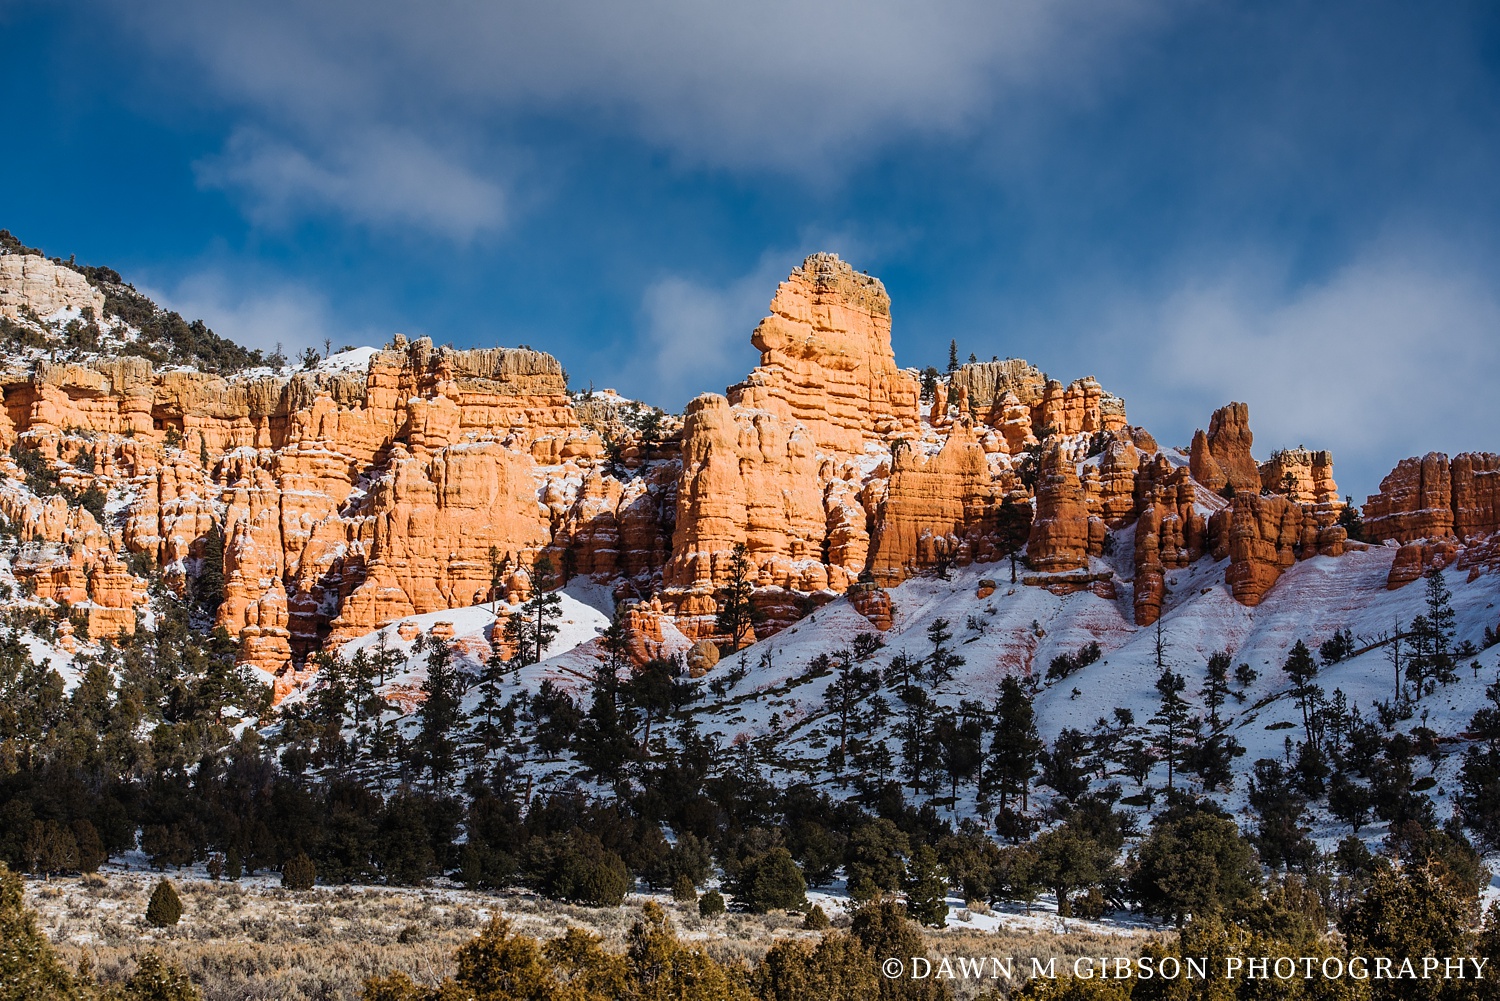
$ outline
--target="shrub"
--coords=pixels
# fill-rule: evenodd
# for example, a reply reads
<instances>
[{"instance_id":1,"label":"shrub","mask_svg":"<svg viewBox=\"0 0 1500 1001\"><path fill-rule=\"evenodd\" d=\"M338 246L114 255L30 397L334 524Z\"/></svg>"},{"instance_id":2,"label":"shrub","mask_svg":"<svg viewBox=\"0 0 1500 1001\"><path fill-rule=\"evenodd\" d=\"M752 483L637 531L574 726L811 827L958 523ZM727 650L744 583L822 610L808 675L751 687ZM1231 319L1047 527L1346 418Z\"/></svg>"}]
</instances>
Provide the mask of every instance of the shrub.
<instances>
[{"instance_id":1,"label":"shrub","mask_svg":"<svg viewBox=\"0 0 1500 1001\"><path fill-rule=\"evenodd\" d=\"M183 910L181 901L171 882L164 877L157 884L150 898L145 916L147 921L155 927L166 927L176 925L180 920Z\"/></svg>"},{"instance_id":2,"label":"shrub","mask_svg":"<svg viewBox=\"0 0 1500 1001\"><path fill-rule=\"evenodd\" d=\"M829 929L830 922L825 912L817 905L812 905L806 913L803 925L806 929L819 931Z\"/></svg>"},{"instance_id":3,"label":"shrub","mask_svg":"<svg viewBox=\"0 0 1500 1001\"><path fill-rule=\"evenodd\" d=\"M697 901L697 894L695 886L691 878L684 874L677 876L672 885L672 891L673 899L680 903L691 903Z\"/></svg>"},{"instance_id":4,"label":"shrub","mask_svg":"<svg viewBox=\"0 0 1500 1001\"><path fill-rule=\"evenodd\" d=\"M576 830L569 834L549 838L540 865L540 889L549 897L587 906L619 906L629 888L629 874L620 856L604 847L595 836Z\"/></svg>"},{"instance_id":5,"label":"shrub","mask_svg":"<svg viewBox=\"0 0 1500 1001\"><path fill-rule=\"evenodd\" d=\"M736 901L757 914L774 909L789 909L801 907L805 903L806 883L801 871L786 849L778 847L751 858L741 864L734 887Z\"/></svg>"},{"instance_id":6,"label":"shrub","mask_svg":"<svg viewBox=\"0 0 1500 1001\"><path fill-rule=\"evenodd\" d=\"M312 888L316 880L316 869L312 860L304 853L299 852L284 864L282 872L282 886L288 889L296 891L304 891Z\"/></svg>"},{"instance_id":7,"label":"shrub","mask_svg":"<svg viewBox=\"0 0 1500 1001\"><path fill-rule=\"evenodd\" d=\"M165 961L155 953L148 953L140 959L135 973L125 981L123 996L134 1001L202 1001L202 995L192 983L183 969Z\"/></svg>"},{"instance_id":8,"label":"shrub","mask_svg":"<svg viewBox=\"0 0 1500 1001\"><path fill-rule=\"evenodd\" d=\"M726 909L724 899L718 890L711 888L704 893L699 900L699 913L701 917L708 918L716 917L724 914Z\"/></svg>"}]
</instances>

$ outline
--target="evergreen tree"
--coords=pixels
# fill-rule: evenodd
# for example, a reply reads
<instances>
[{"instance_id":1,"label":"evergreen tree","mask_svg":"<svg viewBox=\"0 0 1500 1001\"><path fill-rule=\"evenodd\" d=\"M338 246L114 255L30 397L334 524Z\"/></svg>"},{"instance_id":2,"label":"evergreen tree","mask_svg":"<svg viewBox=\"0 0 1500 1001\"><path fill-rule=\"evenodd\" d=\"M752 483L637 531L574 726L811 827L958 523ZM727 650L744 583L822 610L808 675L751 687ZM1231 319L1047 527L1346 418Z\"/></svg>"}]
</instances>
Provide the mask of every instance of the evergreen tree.
<instances>
[{"instance_id":1,"label":"evergreen tree","mask_svg":"<svg viewBox=\"0 0 1500 1001\"><path fill-rule=\"evenodd\" d=\"M224 599L224 554L225 540L223 529L215 522L204 537L203 552L199 574L194 586L195 601L202 614L212 621Z\"/></svg>"},{"instance_id":2,"label":"evergreen tree","mask_svg":"<svg viewBox=\"0 0 1500 1001\"><path fill-rule=\"evenodd\" d=\"M754 913L764 913L770 910L799 908L806 903L806 883L801 871L785 847L776 847L740 862L733 884L733 892L736 902Z\"/></svg>"},{"instance_id":3,"label":"evergreen tree","mask_svg":"<svg viewBox=\"0 0 1500 1001\"><path fill-rule=\"evenodd\" d=\"M56 956L49 940L41 929L35 912L25 906L23 881L0 861L0 1001L30 1001L36 999L80 1000L88 996Z\"/></svg>"},{"instance_id":4,"label":"evergreen tree","mask_svg":"<svg viewBox=\"0 0 1500 1001\"><path fill-rule=\"evenodd\" d=\"M1029 788L1045 745L1037 731L1032 700L1016 677L1008 675L1001 680L1000 695L994 710L995 730L990 749L989 779L996 786L1002 810L1008 808L1012 797L1020 796L1023 811L1029 810Z\"/></svg>"},{"instance_id":5,"label":"evergreen tree","mask_svg":"<svg viewBox=\"0 0 1500 1001\"><path fill-rule=\"evenodd\" d=\"M516 652L510 663L516 668L537 663L544 659L547 648L558 633L562 602L559 593L545 590L545 583L552 577L554 570L549 557L541 556L535 562L532 573L533 587L532 594L517 612L512 613L505 628L506 639L515 646Z\"/></svg>"},{"instance_id":6,"label":"evergreen tree","mask_svg":"<svg viewBox=\"0 0 1500 1001\"><path fill-rule=\"evenodd\" d=\"M892 893L899 889L906 877L906 860L911 852L910 842L906 835L888 819L880 818L868 821L855 828L846 847L845 862L846 884L851 895L856 899L870 899L882 893Z\"/></svg>"},{"instance_id":7,"label":"evergreen tree","mask_svg":"<svg viewBox=\"0 0 1500 1001\"><path fill-rule=\"evenodd\" d=\"M754 639L754 626L763 616L751 601L754 589L753 568L750 562L746 545L742 542L735 544L730 558L728 583L724 589L722 603L716 619L716 629L728 637L729 650L737 650Z\"/></svg>"},{"instance_id":8,"label":"evergreen tree","mask_svg":"<svg viewBox=\"0 0 1500 1001\"><path fill-rule=\"evenodd\" d=\"M1477 741L1465 751L1459 778L1461 790L1457 798L1459 816L1481 844L1490 849L1500 848L1500 680L1486 687L1486 695L1490 704L1477 711L1471 719L1468 730Z\"/></svg>"},{"instance_id":9,"label":"evergreen tree","mask_svg":"<svg viewBox=\"0 0 1500 1001\"><path fill-rule=\"evenodd\" d=\"M670 658L654 658L641 667L628 684L627 691L631 706L640 713L643 729L640 746L644 754L649 757L652 726L669 712L674 704L676 679L680 671L680 663Z\"/></svg>"},{"instance_id":10,"label":"evergreen tree","mask_svg":"<svg viewBox=\"0 0 1500 1001\"><path fill-rule=\"evenodd\" d=\"M1272 868L1283 867L1289 871L1294 865L1305 865L1316 851L1302 823L1307 803L1280 762L1273 759L1260 759L1255 764L1248 795L1249 804L1259 817L1255 841L1262 860Z\"/></svg>"},{"instance_id":11,"label":"evergreen tree","mask_svg":"<svg viewBox=\"0 0 1500 1001\"><path fill-rule=\"evenodd\" d=\"M1076 729L1064 727L1054 742L1052 749L1041 756L1040 780L1070 802L1078 799L1087 791L1089 783L1088 769L1085 764L1088 742L1084 734Z\"/></svg>"},{"instance_id":12,"label":"evergreen tree","mask_svg":"<svg viewBox=\"0 0 1500 1001\"><path fill-rule=\"evenodd\" d=\"M492 545L488 551L488 559L491 577L490 583L491 616L497 616L498 604L504 589L504 579L507 566L497 547Z\"/></svg>"},{"instance_id":13,"label":"evergreen tree","mask_svg":"<svg viewBox=\"0 0 1500 1001\"><path fill-rule=\"evenodd\" d=\"M959 369L959 365L958 352L956 344L956 340L950 340L950 346L948 359L947 372L950 376Z\"/></svg>"},{"instance_id":14,"label":"evergreen tree","mask_svg":"<svg viewBox=\"0 0 1500 1001\"><path fill-rule=\"evenodd\" d=\"M956 803L958 785L972 778L982 763L984 755L982 744L983 731L977 719L962 718L949 710L940 716L934 729L934 739L942 767L950 782L950 795Z\"/></svg>"},{"instance_id":15,"label":"evergreen tree","mask_svg":"<svg viewBox=\"0 0 1500 1001\"><path fill-rule=\"evenodd\" d=\"M181 918L183 910L180 898L171 882L164 878L157 883L149 900L145 915L147 922L156 927L164 927L176 925Z\"/></svg>"},{"instance_id":16,"label":"evergreen tree","mask_svg":"<svg viewBox=\"0 0 1500 1001\"><path fill-rule=\"evenodd\" d=\"M836 675L825 690L824 704L836 721L838 746L834 761L836 770L841 773L847 756L851 731L857 728L856 716L865 704L867 698L879 689L879 680L875 672L857 665L848 651L837 651L828 661Z\"/></svg>"},{"instance_id":17,"label":"evergreen tree","mask_svg":"<svg viewBox=\"0 0 1500 1001\"><path fill-rule=\"evenodd\" d=\"M419 727L416 743L419 764L429 771L434 788L448 783L456 768L457 742L455 736L462 718L460 681L453 663L452 648L446 639L430 638L427 660L427 675L421 689L425 697L418 710Z\"/></svg>"},{"instance_id":18,"label":"evergreen tree","mask_svg":"<svg viewBox=\"0 0 1500 1001\"><path fill-rule=\"evenodd\" d=\"M1168 792L1175 790L1175 772L1182 759L1191 726L1190 707L1180 694L1186 686L1185 678L1169 670L1161 672L1156 684L1160 699L1158 711L1149 721L1156 729L1155 747L1161 759L1166 762L1168 769Z\"/></svg>"},{"instance_id":19,"label":"evergreen tree","mask_svg":"<svg viewBox=\"0 0 1500 1001\"><path fill-rule=\"evenodd\" d=\"M285 863L282 870L282 886L293 891L303 891L311 889L315 883L317 876L316 868L312 860L303 852L299 852Z\"/></svg>"},{"instance_id":20,"label":"evergreen tree","mask_svg":"<svg viewBox=\"0 0 1500 1001\"><path fill-rule=\"evenodd\" d=\"M1181 927L1189 916L1200 917L1221 913L1256 898L1260 871L1253 849L1241 836L1233 820L1212 808L1190 806L1168 809L1153 821L1151 833L1136 852L1128 884L1130 895L1147 915L1172 921Z\"/></svg>"},{"instance_id":21,"label":"evergreen tree","mask_svg":"<svg viewBox=\"0 0 1500 1001\"><path fill-rule=\"evenodd\" d=\"M952 679L957 668L965 665L965 659L951 651L947 645L953 638L948 621L939 617L931 623L926 631L927 637L933 649L926 659L928 681L935 689Z\"/></svg>"},{"instance_id":22,"label":"evergreen tree","mask_svg":"<svg viewBox=\"0 0 1500 1001\"><path fill-rule=\"evenodd\" d=\"M1220 726L1219 710L1226 700L1229 693L1228 673L1232 658L1230 651L1224 650L1212 654L1207 662L1205 682L1201 693L1205 707L1209 714L1209 724L1212 730L1217 731Z\"/></svg>"},{"instance_id":23,"label":"evergreen tree","mask_svg":"<svg viewBox=\"0 0 1500 1001\"><path fill-rule=\"evenodd\" d=\"M1446 584L1442 570L1434 567L1425 573L1426 590L1425 594L1426 612L1413 620L1410 629L1410 652L1407 659L1406 676L1414 685L1417 699L1421 699L1436 683L1449 684L1456 679L1457 660L1452 651L1456 614L1451 604L1451 593Z\"/></svg>"},{"instance_id":24,"label":"evergreen tree","mask_svg":"<svg viewBox=\"0 0 1500 1001\"><path fill-rule=\"evenodd\" d=\"M578 760L591 775L612 781L620 778L634 748L628 720L621 710L621 688L613 658L599 662L591 687L589 708L579 726L573 748ZM609 641L606 633L606 648Z\"/></svg>"},{"instance_id":25,"label":"evergreen tree","mask_svg":"<svg viewBox=\"0 0 1500 1001\"><path fill-rule=\"evenodd\" d=\"M1020 551L1027 544L1032 524L1032 509L1030 503L1008 495L1002 501L998 514L996 539L1000 553L1008 558L1010 566L1010 584L1017 584L1017 564Z\"/></svg>"},{"instance_id":26,"label":"evergreen tree","mask_svg":"<svg viewBox=\"0 0 1500 1001\"><path fill-rule=\"evenodd\" d=\"M1292 693L1297 699L1302 714L1307 742L1311 743L1317 739L1314 730L1317 706L1323 691L1312 682L1317 673L1317 664L1304 642L1298 639L1284 662L1284 669L1292 685Z\"/></svg>"},{"instance_id":27,"label":"evergreen tree","mask_svg":"<svg viewBox=\"0 0 1500 1001\"><path fill-rule=\"evenodd\" d=\"M1039 835L1032 846L1037 860L1035 879L1055 892L1059 917L1072 916L1071 894L1078 889L1091 887L1106 881L1112 874L1115 851L1070 821L1057 828Z\"/></svg>"},{"instance_id":28,"label":"evergreen tree","mask_svg":"<svg viewBox=\"0 0 1500 1001\"><path fill-rule=\"evenodd\" d=\"M948 880L935 852L930 846L924 844L917 847L912 854L905 886L908 913L921 924L937 928L946 928Z\"/></svg>"}]
</instances>

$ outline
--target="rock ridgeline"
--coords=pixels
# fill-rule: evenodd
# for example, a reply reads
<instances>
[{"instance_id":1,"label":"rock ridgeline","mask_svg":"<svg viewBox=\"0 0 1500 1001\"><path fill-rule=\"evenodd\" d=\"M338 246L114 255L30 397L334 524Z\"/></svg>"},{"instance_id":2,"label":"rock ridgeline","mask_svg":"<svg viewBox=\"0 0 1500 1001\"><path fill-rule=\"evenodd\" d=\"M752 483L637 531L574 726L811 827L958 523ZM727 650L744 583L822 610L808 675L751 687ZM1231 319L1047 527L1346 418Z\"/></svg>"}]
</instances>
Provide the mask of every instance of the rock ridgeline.
<instances>
[{"instance_id":1,"label":"rock ridgeline","mask_svg":"<svg viewBox=\"0 0 1500 1001\"><path fill-rule=\"evenodd\" d=\"M1404 459L1382 480L1378 493L1368 497L1363 509L1364 532L1371 541L1400 543L1387 583L1393 589L1415 580L1431 566L1446 566L1458 558L1460 545L1477 543L1500 531L1500 455L1489 453L1462 453L1450 459L1446 454L1434 452L1424 456Z\"/></svg>"},{"instance_id":2,"label":"rock ridgeline","mask_svg":"<svg viewBox=\"0 0 1500 1001\"><path fill-rule=\"evenodd\" d=\"M93 638L131 630L146 591L138 559L162 567L168 585L184 591L222 540L224 595L217 621L240 640L243 659L294 684L310 654L407 616L531 594L538 560L546 555L557 576L586 575L614 586L638 658L658 655L669 631L697 645L697 669L706 670L737 546L745 548L761 637L843 593L882 630L898 615L885 588L932 566L997 560L1024 546L1028 584L1115 597L1119 558L1133 565L1133 618L1145 626L1161 616L1173 571L1207 555L1227 560L1226 581L1237 601L1255 605L1296 560L1342 553L1347 543L1330 453L1292 449L1255 462L1247 406L1235 402L1215 412L1186 453L1162 449L1091 376L1065 385L1019 359L962 365L924 398L918 373L897 367L891 345L891 307L883 285L833 255L815 254L789 274L751 337L762 359L742 383L691 401L683 417L653 416L612 394L570 394L558 360L530 349L455 350L399 337L355 372L324 365L299 374L226 378L189 371L157 371L141 357L31 366L1 374L0 444L13 451L0 461L0 512L31 543L14 569L38 594L86 611ZM1364 508L1370 537L1419 545L1495 532L1500 460L1485 454L1403 461ZM26 271L0 293L69 310L75 283ZM1112 531L1135 525L1133 552L1112 555ZM92 488L109 496L100 518L75 500ZM1437 556L1422 548L1411 556L1419 570Z\"/></svg>"}]
</instances>

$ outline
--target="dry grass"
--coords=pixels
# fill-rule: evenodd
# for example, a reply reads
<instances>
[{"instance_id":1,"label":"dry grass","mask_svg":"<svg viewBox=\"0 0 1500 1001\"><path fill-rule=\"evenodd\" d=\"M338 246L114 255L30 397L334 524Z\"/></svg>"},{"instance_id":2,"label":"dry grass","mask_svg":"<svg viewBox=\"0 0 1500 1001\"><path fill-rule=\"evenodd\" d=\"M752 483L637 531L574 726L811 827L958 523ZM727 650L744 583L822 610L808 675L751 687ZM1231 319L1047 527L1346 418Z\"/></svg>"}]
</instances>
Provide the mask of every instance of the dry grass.
<instances>
[{"instance_id":1,"label":"dry grass","mask_svg":"<svg viewBox=\"0 0 1500 1001\"><path fill-rule=\"evenodd\" d=\"M143 916L157 873L109 871L96 876L29 883L27 896L65 962L75 967L89 962L102 980L115 982L131 973L137 955L152 949L188 970L208 1001L325 1001L356 998L365 977L401 970L423 983L434 983L453 971L453 952L497 912L505 915L519 931L544 939L572 925L583 926L619 947L645 899L635 897L619 908L595 909L567 906L520 891L485 893L449 888L320 887L298 894L262 878L233 883L174 878L185 909L181 924L167 929L150 928ZM1010 931L989 933L953 928L928 934L934 957L1013 956L1018 969L1029 966L1029 957L1134 954L1139 938L1093 934ZM711 920L657 897L673 915L681 938L701 945L720 963L757 963L777 937L816 937L801 928L801 915L731 915ZM991 983L954 984L960 997L970 997ZM834 926L847 926L848 917L836 916Z\"/></svg>"}]
</instances>

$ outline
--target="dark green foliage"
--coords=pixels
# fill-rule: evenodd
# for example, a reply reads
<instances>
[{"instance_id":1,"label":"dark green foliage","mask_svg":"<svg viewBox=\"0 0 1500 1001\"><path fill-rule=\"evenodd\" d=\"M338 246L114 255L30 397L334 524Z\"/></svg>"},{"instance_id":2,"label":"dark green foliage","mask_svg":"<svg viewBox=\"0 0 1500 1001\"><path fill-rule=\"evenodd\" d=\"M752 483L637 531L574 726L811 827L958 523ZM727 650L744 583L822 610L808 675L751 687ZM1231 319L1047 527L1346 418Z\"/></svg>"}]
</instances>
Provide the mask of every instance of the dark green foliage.
<instances>
[{"instance_id":1,"label":"dark green foliage","mask_svg":"<svg viewBox=\"0 0 1500 1001\"><path fill-rule=\"evenodd\" d=\"M1130 894L1146 914L1182 925L1187 917L1223 912L1255 898L1260 871L1253 849L1240 835L1233 819L1208 809L1191 807L1169 810L1154 821L1151 833L1136 853L1128 883Z\"/></svg>"},{"instance_id":2,"label":"dark green foliage","mask_svg":"<svg viewBox=\"0 0 1500 1001\"><path fill-rule=\"evenodd\" d=\"M1262 759L1255 762L1248 797L1250 805L1259 818L1254 842L1264 862L1273 868L1303 866L1312 858L1315 850L1307 835L1307 829L1303 824L1307 800L1281 762L1271 759Z\"/></svg>"},{"instance_id":3,"label":"dark green foliage","mask_svg":"<svg viewBox=\"0 0 1500 1001\"><path fill-rule=\"evenodd\" d=\"M1088 790L1089 772L1086 761L1088 741L1084 734L1073 728L1064 727L1060 732L1051 749L1040 756L1041 766L1040 781L1053 789L1066 800L1071 801L1078 799Z\"/></svg>"},{"instance_id":4,"label":"dark green foliage","mask_svg":"<svg viewBox=\"0 0 1500 1001\"><path fill-rule=\"evenodd\" d=\"M1327 640L1319 646L1319 658L1325 668L1348 658L1355 651L1355 644L1352 632L1348 629L1337 631Z\"/></svg>"},{"instance_id":5,"label":"dark green foliage","mask_svg":"<svg viewBox=\"0 0 1500 1001\"><path fill-rule=\"evenodd\" d=\"M1074 890L1089 889L1112 879L1115 849L1083 826L1070 821L1037 837L1032 847L1037 862L1031 878L1054 891L1060 916L1070 916Z\"/></svg>"},{"instance_id":6,"label":"dark green foliage","mask_svg":"<svg viewBox=\"0 0 1500 1001\"><path fill-rule=\"evenodd\" d=\"M537 875L538 888L550 897L588 906L616 906L622 902L629 887L629 876L624 863L618 854L605 848L594 835L578 830L569 833L556 835L535 846L530 866Z\"/></svg>"},{"instance_id":7,"label":"dark green foliage","mask_svg":"<svg viewBox=\"0 0 1500 1001\"><path fill-rule=\"evenodd\" d=\"M317 871L312 859L300 852L291 858L283 865L281 883L283 887L296 891L310 890L314 886L317 876Z\"/></svg>"},{"instance_id":8,"label":"dark green foliage","mask_svg":"<svg viewBox=\"0 0 1500 1001\"><path fill-rule=\"evenodd\" d=\"M177 966L169 963L154 953L147 953L139 959L136 971L124 982L118 997L120 1001L202 1001L202 995L184 970Z\"/></svg>"},{"instance_id":9,"label":"dark green foliage","mask_svg":"<svg viewBox=\"0 0 1500 1001\"><path fill-rule=\"evenodd\" d=\"M193 588L195 601L201 612L212 621L224 599L225 587L223 570L225 541L222 528L215 522L204 537L200 571Z\"/></svg>"},{"instance_id":10,"label":"dark green foliage","mask_svg":"<svg viewBox=\"0 0 1500 1001\"><path fill-rule=\"evenodd\" d=\"M697 903L697 892L693 880L685 874L679 874L675 879L672 885L672 895L675 902L682 903Z\"/></svg>"},{"instance_id":11,"label":"dark green foliage","mask_svg":"<svg viewBox=\"0 0 1500 1001\"><path fill-rule=\"evenodd\" d=\"M1102 652L1097 641L1092 641L1072 654L1060 654L1053 658L1046 673L1046 680L1051 681L1063 679L1100 659Z\"/></svg>"},{"instance_id":12,"label":"dark green foliage","mask_svg":"<svg viewBox=\"0 0 1500 1001\"><path fill-rule=\"evenodd\" d=\"M816 931L826 931L830 926L830 922L826 914L820 906L812 905L807 910L803 924L804 929Z\"/></svg>"},{"instance_id":13,"label":"dark green foliage","mask_svg":"<svg viewBox=\"0 0 1500 1001\"><path fill-rule=\"evenodd\" d=\"M176 925L182 916L183 910L181 901L172 883L163 877L156 885L150 898L145 914L146 920L155 927L162 927Z\"/></svg>"},{"instance_id":14,"label":"dark green foliage","mask_svg":"<svg viewBox=\"0 0 1500 1001\"><path fill-rule=\"evenodd\" d=\"M561 612L561 597L555 592L546 590L554 573L553 565L547 556L537 558L532 570L533 593L520 610L511 614L505 626L505 638L517 648L510 665L518 667L536 663L544 659L548 647L557 634Z\"/></svg>"},{"instance_id":15,"label":"dark green foliage","mask_svg":"<svg viewBox=\"0 0 1500 1001\"><path fill-rule=\"evenodd\" d=\"M47 938L40 928L36 914L25 906L22 880L0 862L0 1001L29 1001L42 998L63 1000L86 997L75 979L57 959ZM9 235L0 230L0 239Z\"/></svg>"},{"instance_id":16,"label":"dark green foliage","mask_svg":"<svg viewBox=\"0 0 1500 1001\"><path fill-rule=\"evenodd\" d=\"M881 818L866 822L854 830L849 840L845 858L848 892L857 899L868 899L882 892L893 892L899 889L906 876L906 859L912 850L907 835L888 819Z\"/></svg>"},{"instance_id":17,"label":"dark green foliage","mask_svg":"<svg viewBox=\"0 0 1500 1001\"><path fill-rule=\"evenodd\" d=\"M729 569L729 579L723 590L715 627L727 637L729 649L736 650L754 638L753 625L764 616L752 603L754 585L753 568L749 560L747 546L743 543L737 543L732 551Z\"/></svg>"},{"instance_id":18,"label":"dark green foliage","mask_svg":"<svg viewBox=\"0 0 1500 1001\"><path fill-rule=\"evenodd\" d=\"M717 889L710 888L699 898L698 907L700 916L706 918L718 917L724 914L726 910L725 900Z\"/></svg>"},{"instance_id":19,"label":"dark green foliage","mask_svg":"<svg viewBox=\"0 0 1500 1001\"><path fill-rule=\"evenodd\" d=\"M770 910L799 908L805 903L806 885L803 875L788 851L781 846L741 861L733 885L732 892L737 903L755 913L763 913Z\"/></svg>"},{"instance_id":20,"label":"dark green foliage","mask_svg":"<svg viewBox=\"0 0 1500 1001\"><path fill-rule=\"evenodd\" d=\"M1015 676L1007 674L1001 681L1000 694L994 710L995 734L990 747L990 762L987 779L998 793L1002 810L1008 808L1013 797L1020 797L1023 811L1029 807L1029 789L1045 745L1037 731L1032 700Z\"/></svg>"},{"instance_id":21,"label":"dark green foliage","mask_svg":"<svg viewBox=\"0 0 1500 1001\"><path fill-rule=\"evenodd\" d=\"M910 964L910 957L927 956L927 945L918 926L908 919L904 906L889 900L878 900L864 905L853 915L849 935L873 957L901 957ZM929 979L893 978L880 977L875 997L883 1001L935 1001L951 996L946 983Z\"/></svg>"},{"instance_id":22,"label":"dark green foliage","mask_svg":"<svg viewBox=\"0 0 1500 1001\"><path fill-rule=\"evenodd\" d=\"M419 710L419 729L416 745L421 761L431 775L434 786L445 785L450 779L456 767L457 737L456 731L461 719L461 695L460 682L453 664L452 648L445 639L431 638L427 661L428 673L422 687L425 698Z\"/></svg>"},{"instance_id":23,"label":"dark green foliage","mask_svg":"<svg viewBox=\"0 0 1500 1001\"><path fill-rule=\"evenodd\" d=\"M1346 505L1340 513L1337 524L1345 529L1348 539L1352 541L1364 541L1364 531L1360 509L1354 505L1352 497L1346 497Z\"/></svg>"},{"instance_id":24,"label":"dark green foliage","mask_svg":"<svg viewBox=\"0 0 1500 1001\"><path fill-rule=\"evenodd\" d=\"M908 868L908 877L905 884L908 911L914 919L924 925L941 928L946 927L948 879L932 847L921 845L913 852Z\"/></svg>"}]
</instances>

